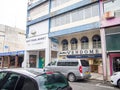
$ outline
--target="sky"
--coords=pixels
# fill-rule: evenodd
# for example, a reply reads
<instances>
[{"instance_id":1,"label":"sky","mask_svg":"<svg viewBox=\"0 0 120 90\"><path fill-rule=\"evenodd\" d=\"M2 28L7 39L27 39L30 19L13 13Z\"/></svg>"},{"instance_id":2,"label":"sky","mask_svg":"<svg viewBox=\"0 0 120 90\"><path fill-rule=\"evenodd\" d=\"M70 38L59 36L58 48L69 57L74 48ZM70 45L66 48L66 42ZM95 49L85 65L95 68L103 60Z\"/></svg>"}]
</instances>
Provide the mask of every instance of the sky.
<instances>
[{"instance_id":1,"label":"sky","mask_svg":"<svg viewBox=\"0 0 120 90\"><path fill-rule=\"evenodd\" d=\"M27 18L26 20L27 12L27 1L29 0L0 0L0 24L8 25L9 26L16 27L21 29L26 30L26 22Z\"/></svg>"}]
</instances>

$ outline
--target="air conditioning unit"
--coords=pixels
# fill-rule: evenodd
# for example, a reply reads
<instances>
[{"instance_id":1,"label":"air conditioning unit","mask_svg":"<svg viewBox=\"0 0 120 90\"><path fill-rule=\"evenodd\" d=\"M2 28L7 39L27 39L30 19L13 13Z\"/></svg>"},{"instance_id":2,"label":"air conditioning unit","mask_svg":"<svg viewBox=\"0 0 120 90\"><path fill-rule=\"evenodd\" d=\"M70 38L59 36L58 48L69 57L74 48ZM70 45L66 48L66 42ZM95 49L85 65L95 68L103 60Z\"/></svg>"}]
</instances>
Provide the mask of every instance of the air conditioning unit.
<instances>
[{"instance_id":1,"label":"air conditioning unit","mask_svg":"<svg viewBox=\"0 0 120 90\"><path fill-rule=\"evenodd\" d=\"M35 35L36 33L35 29L34 31L33 29L31 32L32 35Z\"/></svg>"},{"instance_id":2,"label":"air conditioning unit","mask_svg":"<svg viewBox=\"0 0 120 90\"><path fill-rule=\"evenodd\" d=\"M28 3L28 5L29 7L32 3L30 0Z\"/></svg>"},{"instance_id":3,"label":"air conditioning unit","mask_svg":"<svg viewBox=\"0 0 120 90\"><path fill-rule=\"evenodd\" d=\"M104 13L104 18L106 19L110 19L115 17L115 12L113 11L109 11Z\"/></svg>"},{"instance_id":4,"label":"air conditioning unit","mask_svg":"<svg viewBox=\"0 0 120 90\"><path fill-rule=\"evenodd\" d=\"M32 20L30 16L28 18L27 16L27 21L31 21Z\"/></svg>"}]
</instances>

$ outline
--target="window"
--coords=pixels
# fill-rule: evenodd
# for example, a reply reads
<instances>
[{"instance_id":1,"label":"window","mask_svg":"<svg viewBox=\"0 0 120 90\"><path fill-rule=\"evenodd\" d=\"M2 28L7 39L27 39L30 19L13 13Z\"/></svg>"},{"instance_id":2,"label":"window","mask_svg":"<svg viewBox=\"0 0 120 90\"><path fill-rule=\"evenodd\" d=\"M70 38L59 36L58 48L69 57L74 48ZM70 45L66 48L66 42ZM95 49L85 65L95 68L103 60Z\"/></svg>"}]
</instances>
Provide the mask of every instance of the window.
<instances>
[{"instance_id":1,"label":"window","mask_svg":"<svg viewBox=\"0 0 120 90\"><path fill-rule=\"evenodd\" d=\"M30 79L26 78L28 79L25 79L24 84L22 88L22 90L38 90L36 85L34 81Z\"/></svg>"},{"instance_id":2,"label":"window","mask_svg":"<svg viewBox=\"0 0 120 90\"><path fill-rule=\"evenodd\" d=\"M115 11L120 10L120 0L108 0L110 1L105 1L104 4L104 12L113 11Z\"/></svg>"},{"instance_id":3,"label":"window","mask_svg":"<svg viewBox=\"0 0 120 90\"><path fill-rule=\"evenodd\" d=\"M43 74L42 75L39 75L36 78L39 85L40 90L60 90L60 89L63 90L63 88L67 87L68 85L67 79L62 74L59 73ZM29 90L29 89L26 89ZM65 90L65 89L64 90Z\"/></svg>"},{"instance_id":4,"label":"window","mask_svg":"<svg viewBox=\"0 0 120 90\"><path fill-rule=\"evenodd\" d=\"M59 62L58 61L57 66L66 66L65 62Z\"/></svg>"},{"instance_id":5,"label":"window","mask_svg":"<svg viewBox=\"0 0 120 90\"><path fill-rule=\"evenodd\" d=\"M0 83L2 83L2 81L5 77L5 76L8 74L4 72L0 72Z\"/></svg>"},{"instance_id":6,"label":"window","mask_svg":"<svg viewBox=\"0 0 120 90\"><path fill-rule=\"evenodd\" d=\"M58 16L52 18L51 21L51 27L55 27L60 26L71 23L79 21L93 17L100 15L99 14L99 5L98 4L94 4L83 8L79 8L70 12L67 12ZM54 1L56 0L52 0ZM58 0L60 1L62 0Z\"/></svg>"},{"instance_id":7,"label":"window","mask_svg":"<svg viewBox=\"0 0 120 90\"><path fill-rule=\"evenodd\" d=\"M71 0L52 0L51 7L52 8L56 7L65 3Z\"/></svg>"},{"instance_id":8,"label":"window","mask_svg":"<svg viewBox=\"0 0 120 90\"><path fill-rule=\"evenodd\" d=\"M120 57L114 57L113 60L113 71L116 72L120 71Z\"/></svg>"},{"instance_id":9,"label":"window","mask_svg":"<svg viewBox=\"0 0 120 90\"><path fill-rule=\"evenodd\" d=\"M78 62L59 62L58 61L57 66L77 66L78 64Z\"/></svg>"},{"instance_id":10,"label":"window","mask_svg":"<svg viewBox=\"0 0 120 90\"><path fill-rule=\"evenodd\" d=\"M92 17L92 16L91 13L92 15L91 8L92 7L87 7L84 11L85 11L85 19Z\"/></svg>"},{"instance_id":11,"label":"window","mask_svg":"<svg viewBox=\"0 0 120 90\"><path fill-rule=\"evenodd\" d=\"M34 19L36 18L44 12L48 11L49 4L48 3L48 2L42 4L41 5L36 7L36 8L31 9L29 12L31 18Z\"/></svg>"},{"instance_id":12,"label":"window","mask_svg":"<svg viewBox=\"0 0 120 90\"><path fill-rule=\"evenodd\" d=\"M68 42L65 38L62 42L62 49L63 51L68 50Z\"/></svg>"},{"instance_id":13,"label":"window","mask_svg":"<svg viewBox=\"0 0 120 90\"><path fill-rule=\"evenodd\" d=\"M17 81L18 81L20 76L16 74L10 74L10 75L6 80L5 82L0 89L3 90L15 90L16 89Z\"/></svg>"},{"instance_id":14,"label":"window","mask_svg":"<svg viewBox=\"0 0 120 90\"><path fill-rule=\"evenodd\" d=\"M89 66L89 62L86 60L81 60L82 67L83 66Z\"/></svg>"},{"instance_id":15,"label":"window","mask_svg":"<svg viewBox=\"0 0 120 90\"><path fill-rule=\"evenodd\" d=\"M49 63L48 66L54 66L56 63L56 61L53 61Z\"/></svg>"},{"instance_id":16,"label":"window","mask_svg":"<svg viewBox=\"0 0 120 90\"><path fill-rule=\"evenodd\" d=\"M99 35L94 35L92 38L93 44L93 48L101 48L101 39Z\"/></svg>"},{"instance_id":17,"label":"window","mask_svg":"<svg viewBox=\"0 0 120 90\"><path fill-rule=\"evenodd\" d=\"M99 14L99 5L93 5L92 8L92 17L100 15Z\"/></svg>"},{"instance_id":18,"label":"window","mask_svg":"<svg viewBox=\"0 0 120 90\"><path fill-rule=\"evenodd\" d=\"M88 43L89 41L87 37L85 36L84 35L81 39L81 49L88 49Z\"/></svg>"},{"instance_id":19,"label":"window","mask_svg":"<svg viewBox=\"0 0 120 90\"><path fill-rule=\"evenodd\" d=\"M71 50L76 50L77 48L77 44L78 42L76 38L72 38L70 42L71 44Z\"/></svg>"}]
</instances>

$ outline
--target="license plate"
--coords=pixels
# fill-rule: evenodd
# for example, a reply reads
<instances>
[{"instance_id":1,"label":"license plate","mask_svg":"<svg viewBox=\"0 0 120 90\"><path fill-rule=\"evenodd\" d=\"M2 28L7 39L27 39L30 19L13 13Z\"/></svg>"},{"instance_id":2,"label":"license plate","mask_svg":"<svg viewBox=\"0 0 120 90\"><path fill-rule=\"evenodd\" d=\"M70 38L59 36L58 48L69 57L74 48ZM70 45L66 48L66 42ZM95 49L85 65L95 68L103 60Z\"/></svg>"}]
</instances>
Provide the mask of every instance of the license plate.
<instances>
[{"instance_id":1,"label":"license plate","mask_svg":"<svg viewBox=\"0 0 120 90\"><path fill-rule=\"evenodd\" d=\"M85 72L85 74L89 74L89 72Z\"/></svg>"}]
</instances>

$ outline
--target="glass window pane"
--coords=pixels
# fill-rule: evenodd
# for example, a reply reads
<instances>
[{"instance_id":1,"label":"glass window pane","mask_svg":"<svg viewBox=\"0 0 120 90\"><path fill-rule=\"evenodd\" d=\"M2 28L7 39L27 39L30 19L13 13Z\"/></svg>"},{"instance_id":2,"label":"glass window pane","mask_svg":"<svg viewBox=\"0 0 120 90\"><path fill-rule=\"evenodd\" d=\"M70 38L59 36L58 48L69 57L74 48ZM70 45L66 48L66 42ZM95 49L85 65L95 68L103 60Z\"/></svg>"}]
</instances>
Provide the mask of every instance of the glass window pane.
<instances>
[{"instance_id":1,"label":"glass window pane","mask_svg":"<svg viewBox=\"0 0 120 90\"><path fill-rule=\"evenodd\" d=\"M92 8L92 17L100 15L99 14L99 5L93 5Z\"/></svg>"},{"instance_id":2,"label":"glass window pane","mask_svg":"<svg viewBox=\"0 0 120 90\"><path fill-rule=\"evenodd\" d=\"M20 76L16 74L11 74L4 84L1 89L6 90L14 90L17 83L17 81L18 81Z\"/></svg>"},{"instance_id":3,"label":"glass window pane","mask_svg":"<svg viewBox=\"0 0 120 90\"><path fill-rule=\"evenodd\" d=\"M108 2L105 2L104 5L104 12L106 12L116 10L120 10L120 0L116 0L112 1L112 0Z\"/></svg>"},{"instance_id":4,"label":"glass window pane","mask_svg":"<svg viewBox=\"0 0 120 90\"><path fill-rule=\"evenodd\" d=\"M85 10L85 19L92 17L91 16L91 11L92 13L91 8L92 7L87 7Z\"/></svg>"}]
</instances>

